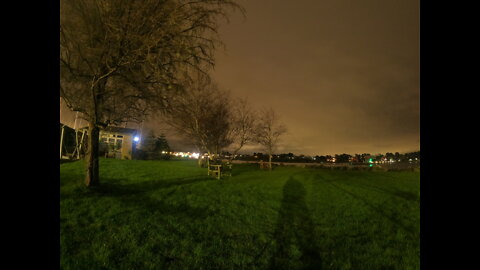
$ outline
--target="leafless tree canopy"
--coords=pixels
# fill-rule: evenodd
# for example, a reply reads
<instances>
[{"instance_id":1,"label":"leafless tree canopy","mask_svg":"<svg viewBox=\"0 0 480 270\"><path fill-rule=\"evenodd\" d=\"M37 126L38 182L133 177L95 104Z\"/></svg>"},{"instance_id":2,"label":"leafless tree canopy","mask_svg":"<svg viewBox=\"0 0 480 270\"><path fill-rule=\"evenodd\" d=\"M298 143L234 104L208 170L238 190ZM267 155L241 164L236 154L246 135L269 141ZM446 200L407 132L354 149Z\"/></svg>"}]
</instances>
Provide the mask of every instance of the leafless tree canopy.
<instances>
[{"instance_id":1,"label":"leafless tree canopy","mask_svg":"<svg viewBox=\"0 0 480 270\"><path fill-rule=\"evenodd\" d=\"M89 119L100 124L105 124L131 120L140 120L149 109L167 108L169 99L177 91L181 89L183 79L189 70L200 70L204 72L214 65L214 50L220 43L217 34L219 17L227 19L227 9L242 9L232 0L200 0L196 1L174 0L61 0L60 51L61 80L60 85L61 95L72 110L81 112Z\"/></svg>"},{"instance_id":2,"label":"leafless tree canopy","mask_svg":"<svg viewBox=\"0 0 480 270\"><path fill-rule=\"evenodd\" d=\"M229 109L230 105L229 93L225 91L220 90L216 84L211 81L209 77L201 73L197 73L196 77L185 87L185 95L175 97L172 101L172 106L169 110L165 120L176 129L178 133L191 140L200 150L214 154L218 153L225 147L231 144L230 133L230 123L231 113Z\"/></svg>"},{"instance_id":3,"label":"leafless tree canopy","mask_svg":"<svg viewBox=\"0 0 480 270\"><path fill-rule=\"evenodd\" d=\"M98 141L99 129L112 123L116 124L126 121L141 121L149 110L162 111L168 110L171 99L181 91L192 70L206 73L208 69L214 65L214 50L220 44L217 33L219 18L227 19L227 9L242 9L232 0L60 0L60 93L68 107L74 111L82 112L84 117L89 123L89 144L86 182L87 186L99 184Z\"/></svg>"},{"instance_id":4,"label":"leafless tree canopy","mask_svg":"<svg viewBox=\"0 0 480 270\"><path fill-rule=\"evenodd\" d=\"M254 141L254 130L257 123L255 112L246 99L238 99L233 102L231 109L231 125L230 136L232 143L232 152L231 159L235 158L234 157L242 147Z\"/></svg>"},{"instance_id":5,"label":"leafless tree canopy","mask_svg":"<svg viewBox=\"0 0 480 270\"><path fill-rule=\"evenodd\" d=\"M285 126L280 122L278 117L273 109L264 109L259 115L258 122L255 129L255 141L264 147L265 151L269 156L269 166L271 170L271 161L272 155L277 148L280 136L284 134L287 130Z\"/></svg>"},{"instance_id":6,"label":"leafless tree canopy","mask_svg":"<svg viewBox=\"0 0 480 270\"><path fill-rule=\"evenodd\" d=\"M185 137L195 144L200 151L216 154L229 147L233 152L232 157L245 145L253 141L255 122L255 114L246 99L232 99L229 92L222 90L206 75L202 73L196 73L196 75L189 80L185 90L185 95L175 97L166 117L166 122L175 128L179 134Z\"/></svg>"}]
</instances>

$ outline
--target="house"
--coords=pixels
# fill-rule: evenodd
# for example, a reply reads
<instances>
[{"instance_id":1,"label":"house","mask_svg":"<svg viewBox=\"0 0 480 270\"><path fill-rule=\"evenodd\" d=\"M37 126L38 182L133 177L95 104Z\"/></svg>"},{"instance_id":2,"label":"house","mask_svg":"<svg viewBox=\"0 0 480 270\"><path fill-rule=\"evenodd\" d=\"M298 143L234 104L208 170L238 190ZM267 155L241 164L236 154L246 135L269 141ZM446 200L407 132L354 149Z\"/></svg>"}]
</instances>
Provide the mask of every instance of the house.
<instances>
[{"instance_id":1,"label":"house","mask_svg":"<svg viewBox=\"0 0 480 270\"><path fill-rule=\"evenodd\" d=\"M103 150L103 154L107 157L111 157L121 159L132 159L133 152L135 151L136 145L138 141L137 130L133 129L117 127L108 127L100 131L100 150Z\"/></svg>"},{"instance_id":2,"label":"house","mask_svg":"<svg viewBox=\"0 0 480 270\"><path fill-rule=\"evenodd\" d=\"M124 159L132 159L137 143L139 139L137 130L128 128L110 126L100 130L99 138L100 140L99 151L99 155L111 158ZM88 127L84 127L86 128L81 129L88 129Z\"/></svg>"}]
</instances>

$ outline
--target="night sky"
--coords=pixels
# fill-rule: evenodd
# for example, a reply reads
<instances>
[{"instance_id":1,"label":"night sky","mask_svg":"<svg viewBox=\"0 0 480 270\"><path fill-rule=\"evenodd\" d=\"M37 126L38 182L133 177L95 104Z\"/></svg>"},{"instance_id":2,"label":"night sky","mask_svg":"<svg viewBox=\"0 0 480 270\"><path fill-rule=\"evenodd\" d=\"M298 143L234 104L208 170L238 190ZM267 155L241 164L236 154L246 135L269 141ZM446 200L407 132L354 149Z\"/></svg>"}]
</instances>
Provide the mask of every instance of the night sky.
<instances>
[{"instance_id":1,"label":"night sky","mask_svg":"<svg viewBox=\"0 0 480 270\"><path fill-rule=\"evenodd\" d=\"M230 90L234 96L247 98L255 108L270 107L274 108L289 131L283 138L277 152L311 155L400 152L418 151L420 147L419 75L419 0L261 0L240 0L247 12L245 19L238 13L232 15L230 23L222 26L221 37L226 46L226 51L218 50L217 62L213 75L221 87ZM175 150L194 151L182 143L180 139L165 127L151 121L143 125L165 133ZM72 123L67 114L62 112L62 121L67 124ZM252 146L244 148L247 153L261 150Z\"/></svg>"}]
</instances>

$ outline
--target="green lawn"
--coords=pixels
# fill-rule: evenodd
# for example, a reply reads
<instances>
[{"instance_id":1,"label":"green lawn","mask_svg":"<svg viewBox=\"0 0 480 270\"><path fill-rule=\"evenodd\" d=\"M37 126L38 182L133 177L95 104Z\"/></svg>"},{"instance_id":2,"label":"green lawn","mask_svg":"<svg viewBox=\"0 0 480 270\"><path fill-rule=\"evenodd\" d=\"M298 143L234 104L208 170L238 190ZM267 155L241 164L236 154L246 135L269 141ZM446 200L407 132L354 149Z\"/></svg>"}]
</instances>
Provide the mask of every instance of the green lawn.
<instances>
[{"instance_id":1,"label":"green lawn","mask_svg":"<svg viewBox=\"0 0 480 270\"><path fill-rule=\"evenodd\" d=\"M271 172L259 170L252 165L235 165L232 178L218 180L207 177L205 169L197 168L194 161L137 161L101 159L101 187L89 190L83 186L84 164L80 161L60 165L61 269L359 269L419 269L419 248L420 216L419 209L420 177L418 172L391 172L337 171L281 167Z\"/></svg>"}]
</instances>

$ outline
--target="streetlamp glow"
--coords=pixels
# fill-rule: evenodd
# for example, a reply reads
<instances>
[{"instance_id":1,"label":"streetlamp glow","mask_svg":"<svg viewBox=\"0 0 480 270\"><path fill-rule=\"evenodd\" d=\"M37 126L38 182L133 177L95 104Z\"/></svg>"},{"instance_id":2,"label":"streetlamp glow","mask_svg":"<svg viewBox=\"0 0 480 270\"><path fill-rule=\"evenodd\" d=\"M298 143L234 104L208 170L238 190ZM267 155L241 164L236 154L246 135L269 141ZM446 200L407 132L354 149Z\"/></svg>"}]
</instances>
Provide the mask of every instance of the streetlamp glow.
<instances>
[{"instance_id":1,"label":"streetlamp glow","mask_svg":"<svg viewBox=\"0 0 480 270\"><path fill-rule=\"evenodd\" d=\"M138 136L135 136L133 140L136 142L140 142L138 141L140 140Z\"/></svg>"}]
</instances>

